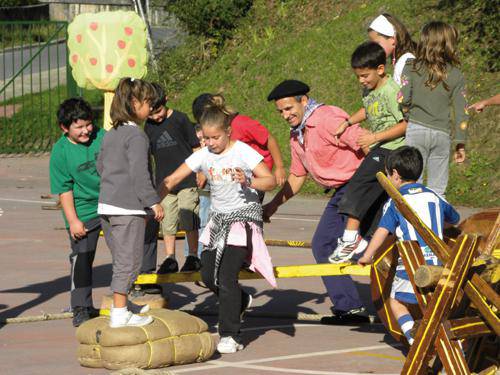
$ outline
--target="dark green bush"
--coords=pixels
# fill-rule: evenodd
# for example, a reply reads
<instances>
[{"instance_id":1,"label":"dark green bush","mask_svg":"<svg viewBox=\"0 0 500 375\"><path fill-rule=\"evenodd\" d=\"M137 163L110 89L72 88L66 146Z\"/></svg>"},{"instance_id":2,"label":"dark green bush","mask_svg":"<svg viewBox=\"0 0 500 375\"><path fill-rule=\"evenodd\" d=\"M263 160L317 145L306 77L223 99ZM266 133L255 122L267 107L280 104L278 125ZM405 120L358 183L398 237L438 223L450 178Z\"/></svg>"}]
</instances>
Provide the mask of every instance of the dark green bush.
<instances>
[{"instance_id":1,"label":"dark green bush","mask_svg":"<svg viewBox=\"0 0 500 375\"><path fill-rule=\"evenodd\" d=\"M30 5L37 4L40 2L37 0L1 0L0 3L0 7L12 7Z\"/></svg>"},{"instance_id":2,"label":"dark green bush","mask_svg":"<svg viewBox=\"0 0 500 375\"><path fill-rule=\"evenodd\" d=\"M177 17L187 31L191 34L203 36L210 39L214 39L218 45L229 37L236 26L239 19L245 15L252 5L253 0L172 0L167 4L167 9Z\"/></svg>"}]
</instances>

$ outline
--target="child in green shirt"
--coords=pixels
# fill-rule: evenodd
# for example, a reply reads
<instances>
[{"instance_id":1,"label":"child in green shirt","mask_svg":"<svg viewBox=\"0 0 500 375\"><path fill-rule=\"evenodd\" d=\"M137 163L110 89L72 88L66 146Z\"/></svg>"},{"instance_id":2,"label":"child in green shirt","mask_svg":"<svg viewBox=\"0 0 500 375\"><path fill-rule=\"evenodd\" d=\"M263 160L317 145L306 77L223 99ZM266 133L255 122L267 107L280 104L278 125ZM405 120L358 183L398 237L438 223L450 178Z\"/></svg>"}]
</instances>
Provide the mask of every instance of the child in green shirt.
<instances>
[{"instance_id":1,"label":"child in green shirt","mask_svg":"<svg viewBox=\"0 0 500 375\"><path fill-rule=\"evenodd\" d=\"M387 198L383 189L376 178L376 173L384 170L385 157L393 150L403 145L406 125L397 100L399 86L391 77L387 76L385 70L386 56L383 48L375 42L365 42L354 51L350 64L364 89L363 102L370 130L359 137L358 143L366 153L366 157L348 183L345 193L339 203L338 212L348 216L343 236L338 241L337 247L329 258L330 263L340 263L348 261L356 254L363 252L367 245L367 241L358 233L362 222L368 223L379 210Z\"/></svg>"},{"instance_id":2,"label":"child in green shirt","mask_svg":"<svg viewBox=\"0 0 500 375\"><path fill-rule=\"evenodd\" d=\"M73 324L76 327L91 318L99 315L99 311L93 307L92 296L92 268L98 239L101 228L99 216L97 212L100 178L96 170L96 161L104 132L93 125L93 114L90 105L81 98L71 98L61 103L57 112L58 123L63 134L53 147L50 160L50 171L51 193L59 195L63 211L63 216L69 236L72 251L70 256L71 270L71 307L74 313Z\"/></svg>"}]
</instances>

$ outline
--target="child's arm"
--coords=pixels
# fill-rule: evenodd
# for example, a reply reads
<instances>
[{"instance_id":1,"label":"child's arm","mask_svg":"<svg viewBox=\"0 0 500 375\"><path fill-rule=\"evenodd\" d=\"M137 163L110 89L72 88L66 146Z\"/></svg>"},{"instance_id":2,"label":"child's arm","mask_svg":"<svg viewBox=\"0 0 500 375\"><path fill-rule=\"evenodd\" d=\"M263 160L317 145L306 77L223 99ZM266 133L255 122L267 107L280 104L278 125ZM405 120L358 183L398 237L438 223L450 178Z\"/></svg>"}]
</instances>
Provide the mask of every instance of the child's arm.
<instances>
[{"instance_id":1,"label":"child's arm","mask_svg":"<svg viewBox=\"0 0 500 375\"><path fill-rule=\"evenodd\" d=\"M361 135L358 140L358 144L363 148L368 147L373 144L381 142L387 141L401 137L405 135L407 124L406 120L403 120L386 130L379 132L375 133L367 132Z\"/></svg>"},{"instance_id":2,"label":"child's arm","mask_svg":"<svg viewBox=\"0 0 500 375\"><path fill-rule=\"evenodd\" d=\"M500 105L500 94L491 97L487 99L482 100L473 104L468 107L468 109L473 109L478 113L482 112L487 106L496 105Z\"/></svg>"},{"instance_id":3,"label":"child's arm","mask_svg":"<svg viewBox=\"0 0 500 375\"><path fill-rule=\"evenodd\" d=\"M274 173L276 178L276 181L279 186L283 186L287 178L286 173L280 149L278 144L275 138L272 134L269 134L267 145L269 151L273 159L275 165L275 169Z\"/></svg>"},{"instance_id":4,"label":"child's arm","mask_svg":"<svg viewBox=\"0 0 500 375\"><path fill-rule=\"evenodd\" d=\"M373 263L373 257L378 249L383 243L388 236L390 232L385 228L379 226L375 232L362 257L358 260L358 264L363 265L367 265Z\"/></svg>"},{"instance_id":5,"label":"child's arm","mask_svg":"<svg viewBox=\"0 0 500 375\"><path fill-rule=\"evenodd\" d=\"M176 169L172 174L168 176L163 180L163 184L159 188L159 194L162 201L164 197L181 182L190 175L194 171L185 163L184 163Z\"/></svg>"},{"instance_id":6,"label":"child's arm","mask_svg":"<svg viewBox=\"0 0 500 375\"><path fill-rule=\"evenodd\" d=\"M69 191L61 194L59 196L62 208L67 219L69 224L70 235L74 240L78 240L86 236L87 232L83 222L78 218L74 204L74 200L73 191Z\"/></svg>"},{"instance_id":7,"label":"child's arm","mask_svg":"<svg viewBox=\"0 0 500 375\"><path fill-rule=\"evenodd\" d=\"M348 127L354 124L360 123L365 120L366 120L366 111L364 107L360 109L355 113L342 122L335 132L332 134L338 139L342 135L347 128Z\"/></svg>"}]
</instances>

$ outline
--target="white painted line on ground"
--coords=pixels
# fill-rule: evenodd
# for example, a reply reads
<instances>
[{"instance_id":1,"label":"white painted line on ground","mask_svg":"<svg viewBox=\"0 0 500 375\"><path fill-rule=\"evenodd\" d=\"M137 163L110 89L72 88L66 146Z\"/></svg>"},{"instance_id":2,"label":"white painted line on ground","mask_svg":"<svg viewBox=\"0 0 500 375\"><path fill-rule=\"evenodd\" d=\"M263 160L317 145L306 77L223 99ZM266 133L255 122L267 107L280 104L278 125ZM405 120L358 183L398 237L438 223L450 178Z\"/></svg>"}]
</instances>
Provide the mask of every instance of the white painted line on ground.
<instances>
[{"instance_id":1,"label":"white painted line on ground","mask_svg":"<svg viewBox=\"0 0 500 375\"><path fill-rule=\"evenodd\" d=\"M330 355L359 352L370 350L387 349L390 345L376 345L374 346L359 347L355 348L324 351L297 354L293 355L277 356L237 362L233 362L214 360L208 362L204 365L184 369L172 370L173 374L201 371L212 371L219 368L233 367L275 372L294 373L313 375L355 375L359 373L341 372L330 372L310 370L300 370L267 366L258 366L252 365L259 363L311 357L317 356ZM323 325L317 324L286 324L282 325L278 325L253 327L242 329L243 332L259 330L265 330L281 328L302 327L324 327ZM398 375L396 374L376 374L379 375Z\"/></svg>"},{"instance_id":2,"label":"white painted line on ground","mask_svg":"<svg viewBox=\"0 0 500 375\"><path fill-rule=\"evenodd\" d=\"M0 198L0 201L6 201L24 203L31 203L42 204L46 204L55 203L55 201L50 200L42 201L28 200L20 199L4 198Z\"/></svg>"}]
</instances>

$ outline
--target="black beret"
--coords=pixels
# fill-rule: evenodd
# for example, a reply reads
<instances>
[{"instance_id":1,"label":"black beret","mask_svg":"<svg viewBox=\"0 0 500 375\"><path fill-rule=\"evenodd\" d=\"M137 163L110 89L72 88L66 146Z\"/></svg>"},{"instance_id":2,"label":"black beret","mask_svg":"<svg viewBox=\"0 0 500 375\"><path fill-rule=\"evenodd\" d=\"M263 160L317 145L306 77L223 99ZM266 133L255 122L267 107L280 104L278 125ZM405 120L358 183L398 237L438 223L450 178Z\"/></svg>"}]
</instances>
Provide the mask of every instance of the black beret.
<instances>
[{"instance_id":1,"label":"black beret","mask_svg":"<svg viewBox=\"0 0 500 375\"><path fill-rule=\"evenodd\" d=\"M267 97L267 101L277 100L282 98L291 97L299 95L303 95L307 94L310 90L309 86L301 81L295 80L285 80L276 86Z\"/></svg>"}]
</instances>

